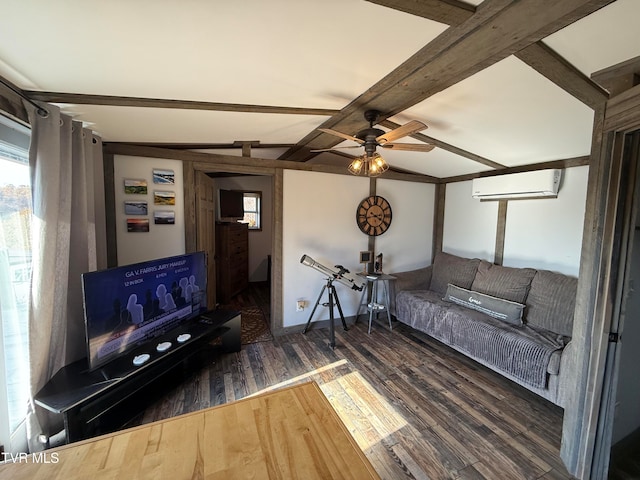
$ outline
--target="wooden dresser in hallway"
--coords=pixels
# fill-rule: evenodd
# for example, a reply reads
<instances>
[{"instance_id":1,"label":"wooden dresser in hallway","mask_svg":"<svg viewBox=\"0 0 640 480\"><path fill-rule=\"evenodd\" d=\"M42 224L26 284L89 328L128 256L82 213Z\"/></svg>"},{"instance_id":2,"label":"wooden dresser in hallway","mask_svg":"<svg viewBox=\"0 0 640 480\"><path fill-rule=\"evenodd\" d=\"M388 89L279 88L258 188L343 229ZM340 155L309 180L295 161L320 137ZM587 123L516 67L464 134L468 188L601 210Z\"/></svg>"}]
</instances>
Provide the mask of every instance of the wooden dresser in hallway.
<instances>
[{"instance_id":1,"label":"wooden dresser in hallway","mask_svg":"<svg viewBox=\"0 0 640 480\"><path fill-rule=\"evenodd\" d=\"M230 299L248 286L248 225L240 223L217 223L216 228L216 264L217 274L216 278L217 290L217 298L219 303L228 303Z\"/></svg>"}]
</instances>

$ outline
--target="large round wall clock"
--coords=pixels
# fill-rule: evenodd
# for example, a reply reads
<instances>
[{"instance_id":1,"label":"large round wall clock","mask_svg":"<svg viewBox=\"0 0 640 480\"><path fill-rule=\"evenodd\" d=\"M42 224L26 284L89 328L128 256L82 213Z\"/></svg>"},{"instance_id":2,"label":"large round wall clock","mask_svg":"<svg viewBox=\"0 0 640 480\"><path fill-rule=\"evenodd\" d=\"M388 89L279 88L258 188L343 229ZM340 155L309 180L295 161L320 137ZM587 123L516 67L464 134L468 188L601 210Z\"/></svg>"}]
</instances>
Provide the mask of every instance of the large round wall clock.
<instances>
[{"instance_id":1,"label":"large round wall clock","mask_svg":"<svg viewBox=\"0 0 640 480\"><path fill-rule=\"evenodd\" d=\"M391 223L392 217L392 211L389 202L383 197L375 195L371 195L361 201L357 208L356 215L357 224L362 232L370 236L377 236L382 234L387 231Z\"/></svg>"}]
</instances>

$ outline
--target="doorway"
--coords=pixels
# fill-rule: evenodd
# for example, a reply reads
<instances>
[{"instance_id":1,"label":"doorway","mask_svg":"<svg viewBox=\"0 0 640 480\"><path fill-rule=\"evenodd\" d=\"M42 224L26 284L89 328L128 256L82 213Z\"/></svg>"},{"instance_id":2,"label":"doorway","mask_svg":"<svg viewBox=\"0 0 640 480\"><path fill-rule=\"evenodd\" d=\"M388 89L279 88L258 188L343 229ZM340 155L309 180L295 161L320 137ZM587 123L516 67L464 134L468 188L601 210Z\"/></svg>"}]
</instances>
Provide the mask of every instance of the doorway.
<instances>
[{"instance_id":1,"label":"doorway","mask_svg":"<svg viewBox=\"0 0 640 480\"><path fill-rule=\"evenodd\" d=\"M223 231L229 226L220 223L216 225L215 267L218 271L218 289L217 302L220 308L231 308L242 312L243 320L243 343L250 343L271 337L271 263L273 248L274 211L273 190L273 176L243 173L207 172L213 183L215 193L222 191L242 192L247 226L242 234L246 241L247 248L246 254L238 243L232 248L238 251L238 259L243 263L236 268L246 270L246 279L240 288L235 288L231 295L222 283L222 269L230 266L220 257L227 247L222 244ZM220 218L216 211L216 220Z\"/></svg>"},{"instance_id":2,"label":"doorway","mask_svg":"<svg viewBox=\"0 0 640 480\"><path fill-rule=\"evenodd\" d=\"M640 377L636 368L640 363L640 295L640 213L640 130L626 135L623 155L627 162L630 173L635 170L635 186L630 191L631 212L627 238L623 240L621 249L627 249L621 252L620 282L622 286L621 302L618 316L614 312L612 324L613 342L617 331L618 338L611 356L614 360L612 376L612 391L616 391L609 403L608 409L612 411L605 427L605 432L610 429L611 439L609 479L640 478Z\"/></svg>"}]
</instances>

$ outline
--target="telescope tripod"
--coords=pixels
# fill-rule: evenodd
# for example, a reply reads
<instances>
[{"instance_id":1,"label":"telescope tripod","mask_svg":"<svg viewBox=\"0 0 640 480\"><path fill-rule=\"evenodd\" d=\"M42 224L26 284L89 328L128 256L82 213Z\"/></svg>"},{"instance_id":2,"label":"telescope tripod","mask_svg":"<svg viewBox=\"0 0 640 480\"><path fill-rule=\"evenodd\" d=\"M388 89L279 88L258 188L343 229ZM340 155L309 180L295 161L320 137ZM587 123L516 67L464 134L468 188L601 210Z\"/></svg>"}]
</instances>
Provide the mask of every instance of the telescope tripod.
<instances>
[{"instance_id":1,"label":"telescope tripod","mask_svg":"<svg viewBox=\"0 0 640 480\"><path fill-rule=\"evenodd\" d=\"M332 349L335 349L335 339L334 316L334 304L337 306L344 330L347 331L348 329L335 287L333 285L333 278L329 277L326 284L322 288L310 315L307 323L302 333L305 334L308 330L312 321L313 316L325 291L328 290L328 302L321 304L324 306L329 307L330 321L330 342L329 344Z\"/></svg>"}]
</instances>

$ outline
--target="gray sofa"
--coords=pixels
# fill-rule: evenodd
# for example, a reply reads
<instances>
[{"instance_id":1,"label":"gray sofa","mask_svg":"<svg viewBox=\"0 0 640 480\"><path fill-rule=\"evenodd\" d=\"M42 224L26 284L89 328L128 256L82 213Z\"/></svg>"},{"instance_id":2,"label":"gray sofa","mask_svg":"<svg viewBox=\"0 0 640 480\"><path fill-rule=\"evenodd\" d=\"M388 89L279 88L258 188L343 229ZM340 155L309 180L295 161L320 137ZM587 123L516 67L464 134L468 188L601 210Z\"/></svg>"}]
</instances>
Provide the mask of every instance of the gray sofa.
<instances>
[{"instance_id":1,"label":"gray sofa","mask_svg":"<svg viewBox=\"0 0 640 480\"><path fill-rule=\"evenodd\" d=\"M391 284L392 312L399 321L425 333L556 404L563 407L566 394L567 379L570 375L568 357L570 350L577 282L576 278L550 271L527 268L512 268L495 265L480 259L468 259L445 253L438 253L431 266L408 272L392 273L397 279Z\"/></svg>"}]
</instances>

